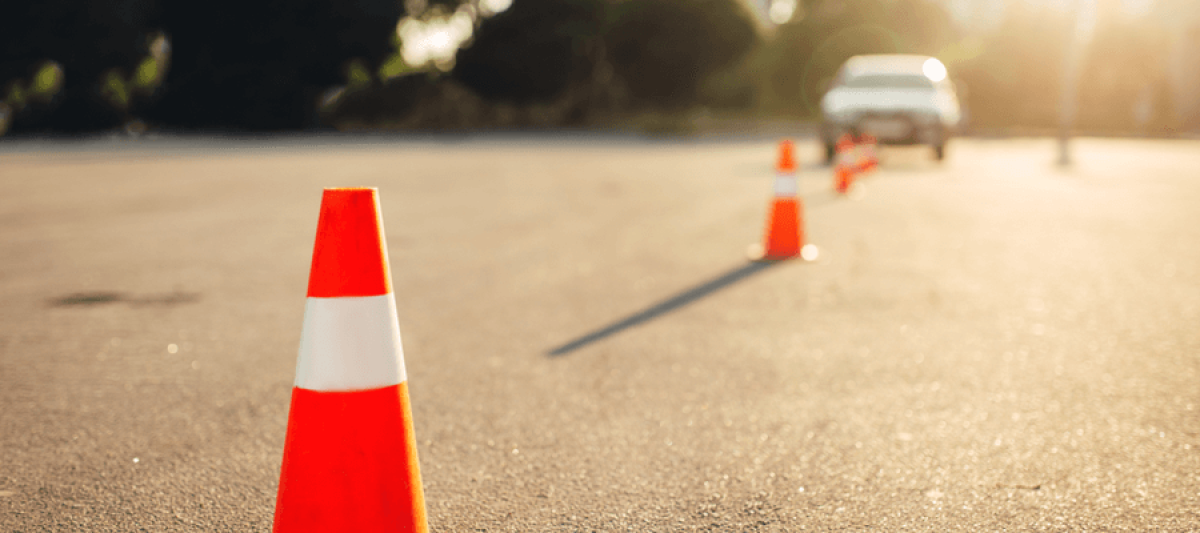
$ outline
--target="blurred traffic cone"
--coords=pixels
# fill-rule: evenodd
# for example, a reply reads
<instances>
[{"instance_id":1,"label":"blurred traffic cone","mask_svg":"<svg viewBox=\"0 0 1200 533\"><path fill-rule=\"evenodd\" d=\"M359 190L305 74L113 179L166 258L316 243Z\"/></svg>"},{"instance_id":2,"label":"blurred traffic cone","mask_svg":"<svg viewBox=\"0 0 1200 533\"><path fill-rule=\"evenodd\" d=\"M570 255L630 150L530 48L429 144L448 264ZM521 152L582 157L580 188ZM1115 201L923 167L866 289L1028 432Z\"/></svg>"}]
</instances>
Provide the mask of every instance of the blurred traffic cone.
<instances>
[{"instance_id":1,"label":"blurred traffic cone","mask_svg":"<svg viewBox=\"0 0 1200 533\"><path fill-rule=\"evenodd\" d=\"M858 165L858 171L865 174L874 171L878 166L879 162L877 152L877 140L873 135L865 134L860 139L860 143L863 149Z\"/></svg>"},{"instance_id":2,"label":"blurred traffic cone","mask_svg":"<svg viewBox=\"0 0 1200 533\"><path fill-rule=\"evenodd\" d=\"M854 179L855 170L855 165L853 159L855 144L852 138L849 134L845 134L838 141L835 148L837 156L834 172L834 187L837 193L847 194Z\"/></svg>"},{"instance_id":3,"label":"blurred traffic cone","mask_svg":"<svg viewBox=\"0 0 1200 533\"><path fill-rule=\"evenodd\" d=\"M793 143L786 139L779 142L778 157L776 165L776 171L781 174L786 173L794 173L796 168Z\"/></svg>"},{"instance_id":4,"label":"blurred traffic cone","mask_svg":"<svg viewBox=\"0 0 1200 533\"><path fill-rule=\"evenodd\" d=\"M787 259L799 255L806 259L815 258L816 248L811 245L803 245L802 205L797 195L796 166L792 141L785 140L780 142L778 159L776 165L777 174L774 185L774 197L770 212L762 251L754 259L777 260Z\"/></svg>"},{"instance_id":5,"label":"blurred traffic cone","mask_svg":"<svg viewBox=\"0 0 1200 533\"><path fill-rule=\"evenodd\" d=\"M324 190L311 269L294 387L292 394L273 531L277 533L312 532L428 532L400 338L376 190L371 188Z\"/></svg>"}]
</instances>

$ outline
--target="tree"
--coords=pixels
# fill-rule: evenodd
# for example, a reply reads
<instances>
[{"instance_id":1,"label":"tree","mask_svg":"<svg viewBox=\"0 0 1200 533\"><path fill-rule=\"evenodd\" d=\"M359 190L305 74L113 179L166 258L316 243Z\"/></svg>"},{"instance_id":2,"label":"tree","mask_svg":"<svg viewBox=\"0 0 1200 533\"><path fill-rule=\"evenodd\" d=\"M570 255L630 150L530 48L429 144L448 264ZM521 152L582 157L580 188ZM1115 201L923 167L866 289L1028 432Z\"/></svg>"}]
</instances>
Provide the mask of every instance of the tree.
<instances>
[{"instance_id":1,"label":"tree","mask_svg":"<svg viewBox=\"0 0 1200 533\"><path fill-rule=\"evenodd\" d=\"M393 0L208 0L201 2L162 2L162 27L171 38L174 51L163 98L147 112L147 118L179 128L275 130L301 128L315 123L317 99L328 88L343 81L342 66L353 57L377 65L391 50L391 38L403 8Z\"/></svg>"},{"instance_id":2,"label":"tree","mask_svg":"<svg viewBox=\"0 0 1200 533\"><path fill-rule=\"evenodd\" d=\"M757 26L739 0L634 0L623 2L615 6L611 24L606 34L607 47L618 77L626 84L636 105L666 108L684 108L695 103L700 89L708 78L744 57L758 42Z\"/></svg>"},{"instance_id":3,"label":"tree","mask_svg":"<svg viewBox=\"0 0 1200 533\"><path fill-rule=\"evenodd\" d=\"M597 37L601 34L605 20L607 0L515 0L507 10L482 22L475 35L472 44L459 51L451 77L488 100L524 104L549 101L562 96L571 86L587 79L598 56Z\"/></svg>"},{"instance_id":4,"label":"tree","mask_svg":"<svg viewBox=\"0 0 1200 533\"><path fill-rule=\"evenodd\" d=\"M42 0L35 2L14 2L0 7L0 44L6 53L0 60L0 81L11 88L14 84L27 89L43 65L49 60L59 65L62 74L61 87L51 101L37 105L21 106L13 123L13 131L49 131L72 132L100 130L119 126L124 118L122 112L108 104L102 93L104 76L108 71L131 73L145 54L145 38L152 30L157 17L155 0Z\"/></svg>"}]
</instances>

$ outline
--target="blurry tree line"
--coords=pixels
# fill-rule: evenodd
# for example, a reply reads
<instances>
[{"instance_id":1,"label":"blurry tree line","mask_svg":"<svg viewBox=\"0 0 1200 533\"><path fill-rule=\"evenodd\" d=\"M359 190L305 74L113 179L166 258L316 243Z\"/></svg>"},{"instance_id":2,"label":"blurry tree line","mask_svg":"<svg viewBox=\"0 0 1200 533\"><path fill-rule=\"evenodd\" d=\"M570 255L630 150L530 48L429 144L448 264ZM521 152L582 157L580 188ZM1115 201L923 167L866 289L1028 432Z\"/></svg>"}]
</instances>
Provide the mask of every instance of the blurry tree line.
<instances>
[{"instance_id":1,"label":"blurry tree line","mask_svg":"<svg viewBox=\"0 0 1200 533\"><path fill-rule=\"evenodd\" d=\"M917 53L937 56L949 66L973 126L987 128L1056 126L1066 51L1075 27L1070 13L1041 3L1010 1L998 23L982 30L957 24L938 0L799 0L791 19L775 26L752 7L757 0L29 0L0 7L0 132L78 132L154 128L191 131L278 130L320 127L456 128L593 126L648 113L683 115L699 109L753 116L815 117L823 90L845 58L863 53ZM1167 59L1170 43L1157 18L1119 16L1116 0L1101 0L1096 23L1082 49L1078 126L1087 130L1167 132L1180 127L1169 96Z\"/></svg>"}]
</instances>

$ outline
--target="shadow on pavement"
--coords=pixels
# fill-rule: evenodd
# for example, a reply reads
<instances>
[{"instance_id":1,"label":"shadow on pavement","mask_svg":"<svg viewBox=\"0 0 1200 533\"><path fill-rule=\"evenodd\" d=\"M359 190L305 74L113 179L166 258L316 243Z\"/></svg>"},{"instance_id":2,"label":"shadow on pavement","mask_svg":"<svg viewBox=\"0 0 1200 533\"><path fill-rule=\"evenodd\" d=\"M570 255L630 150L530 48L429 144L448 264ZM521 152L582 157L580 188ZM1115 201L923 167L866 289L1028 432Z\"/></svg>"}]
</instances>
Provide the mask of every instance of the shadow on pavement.
<instances>
[{"instance_id":1,"label":"shadow on pavement","mask_svg":"<svg viewBox=\"0 0 1200 533\"><path fill-rule=\"evenodd\" d=\"M633 327L652 320L754 275L781 263L780 262L753 262L734 268L714 278L687 289L645 309L556 347L546 353L551 357L560 357Z\"/></svg>"},{"instance_id":2,"label":"shadow on pavement","mask_svg":"<svg viewBox=\"0 0 1200 533\"><path fill-rule=\"evenodd\" d=\"M124 302L133 305L163 305L167 306L193 303L199 300L199 294L175 291L170 293L152 294L140 296L133 296L117 292L100 291L96 292L75 293L50 300L51 306L60 307L93 306Z\"/></svg>"}]
</instances>

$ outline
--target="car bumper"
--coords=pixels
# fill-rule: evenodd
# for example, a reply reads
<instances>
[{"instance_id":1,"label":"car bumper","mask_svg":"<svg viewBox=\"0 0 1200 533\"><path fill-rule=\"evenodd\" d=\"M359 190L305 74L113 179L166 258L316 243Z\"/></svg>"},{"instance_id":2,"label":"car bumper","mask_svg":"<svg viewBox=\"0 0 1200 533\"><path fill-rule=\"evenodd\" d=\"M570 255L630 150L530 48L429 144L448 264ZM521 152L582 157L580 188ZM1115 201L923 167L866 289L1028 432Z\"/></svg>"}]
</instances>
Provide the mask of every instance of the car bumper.
<instances>
[{"instance_id":1,"label":"car bumper","mask_svg":"<svg viewBox=\"0 0 1200 533\"><path fill-rule=\"evenodd\" d=\"M879 143L896 145L915 144L942 145L950 135L950 129L935 118L916 114L904 113L890 113L888 114L867 114L845 121L824 120L821 129L823 141L829 145L834 144L843 134L855 132L869 134L875 137Z\"/></svg>"}]
</instances>

